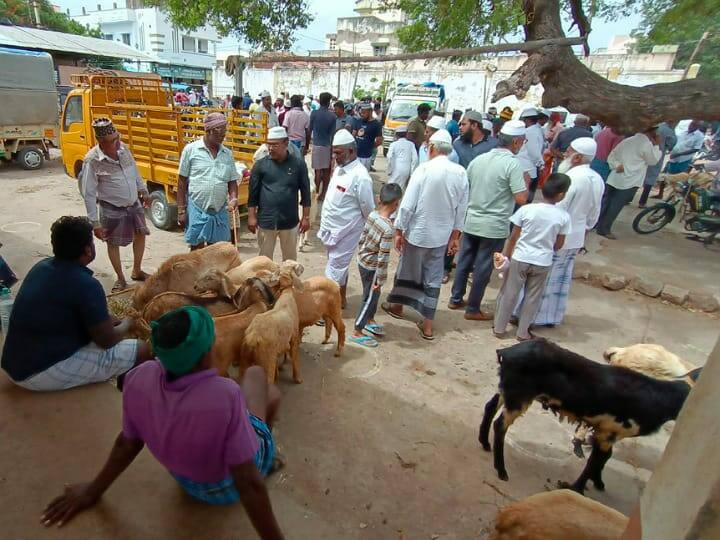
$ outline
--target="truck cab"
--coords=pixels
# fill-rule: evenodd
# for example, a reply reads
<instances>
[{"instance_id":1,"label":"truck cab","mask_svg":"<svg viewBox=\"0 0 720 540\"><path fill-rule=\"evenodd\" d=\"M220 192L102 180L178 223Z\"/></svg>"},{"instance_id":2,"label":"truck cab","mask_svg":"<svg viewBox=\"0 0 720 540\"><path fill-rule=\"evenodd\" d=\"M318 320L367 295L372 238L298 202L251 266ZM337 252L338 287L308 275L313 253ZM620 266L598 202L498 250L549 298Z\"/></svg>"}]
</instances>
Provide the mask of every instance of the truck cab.
<instances>
[{"instance_id":1,"label":"truck cab","mask_svg":"<svg viewBox=\"0 0 720 540\"><path fill-rule=\"evenodd\" d=\"M387 113L383 130L383 147L385 155L394 138L395 130L402 125L407 125L411 119L417 115L417 107L424 102L432 107L431 115L436 114L445 115L447 104L445 97L444 85L430 82L427 83L402 85L398 87L393 96L390 107Z\"/></svg>"}]
</instances>

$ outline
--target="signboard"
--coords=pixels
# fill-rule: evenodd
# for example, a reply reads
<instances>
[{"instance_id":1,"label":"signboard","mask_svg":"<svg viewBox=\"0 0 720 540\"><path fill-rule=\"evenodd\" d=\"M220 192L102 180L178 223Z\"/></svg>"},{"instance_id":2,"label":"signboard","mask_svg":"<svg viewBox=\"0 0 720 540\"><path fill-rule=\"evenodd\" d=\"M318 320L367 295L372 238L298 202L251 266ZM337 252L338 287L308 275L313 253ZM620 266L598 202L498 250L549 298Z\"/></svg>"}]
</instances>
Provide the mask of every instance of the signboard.
<instances>
[{"instance_id":1,"label":"signboard","mask_svg":"<svg viewBox=\"0 0 720 540\"><path fill-rule=\"evenodd\" d=\"M153 71L163 77L178 79L195 79L206 80L206 74L210 71L205 69L182 66L166 65L156 65Z\"/></svg>"}]
</instances>

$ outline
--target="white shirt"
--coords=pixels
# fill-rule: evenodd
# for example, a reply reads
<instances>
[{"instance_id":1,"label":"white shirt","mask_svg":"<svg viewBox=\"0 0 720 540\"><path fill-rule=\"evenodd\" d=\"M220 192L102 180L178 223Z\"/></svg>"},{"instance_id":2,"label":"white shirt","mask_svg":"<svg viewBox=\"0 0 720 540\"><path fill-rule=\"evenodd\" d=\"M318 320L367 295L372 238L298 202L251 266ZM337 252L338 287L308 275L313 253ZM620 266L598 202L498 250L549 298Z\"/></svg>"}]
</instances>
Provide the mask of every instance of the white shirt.
<instances>
[{"instance_id":1,"label":"white shirt","mask_svg":"<svg viewBox=\"0 0 720 540\"><path fill-rule=\"evenodd\" d=\"M543 166L543 153L545 138L542 127L538 124L534 124L526 129L526 140L516 157L521 164L525 172L528 172L531 178L537 178L537 169Z\"/></svg>"},{"instance_id":2,"label":"white shirt","mask_svg":"<svg viewBox=\"0 0 720 540\"><path fill-rule=\"evenodd\" d=\"M395 223L395 228L403 232L407 241L416 247L434 248L446 245L453 230L462 230L468 201L469 182L464 168L450 161L447 156L441 155L417 167L411 177L405 194L400 205Z\"/></svg>"},{"instance_id":3,"label":"white shirt","mask_svg":"<svg viewBox=\"0 0 720 540\"><path fill-rule=\"evenodd\" d=\"M414 143L405 138L401 138L390 144L387 156L387 171L389 175L388 183L395 183L399 185L405 190L409 177L418 165L418 155L416 151Z\"/></svg>"},{"instance_id":4,"label":"white shirt","mask_svg":"<svg viewBox=\"0 0 720 540\"><path fill-rule=\"evenodd\" d=\"M352 163L336 167L331 178L322 208L320 229L318 235L326 245L334 245L344 236L364 227L365 221L375 207L372 180L367 170L357 158Z\"/></svg>"},{"instance_id":5,"label":"white shirt","mask_svg":"<svg viewBox=\"0 0 720 540\"><path fill-rule=\"evenodd\" d=\"M601 202L605 186L601 176L589 167L588 163L571 168L566 174L571 178L571 185L563 200L556 204L556 207L566 210L571 218L571 230L564 243L563 249L578 249L584 246L585 240L585 232L595 226L599 217L601 206Z\"/></svg>"},{"instance_id":6,"label":"white shirt","mask_svg":"<svg viewBox=\"0 0 720 540\"><path fill-rule=\"evenodd\" d=\"M610 153L607 160L611 170L606 184L619 189L627 189L638 187L643 183L648 166L656 165L661 158L661 152L659 146L653 144L645 134L638 133L621 141ZM619 165L623 165L625 171L619 174L616 170Z\"/></svg>"},{"instance_id":7,"label":"white shirt","mask_svg":"<svg viewBox=\"0 0 720 540\"><path fill-rule=\"evenodd\" d=\"M551 266L554 252L554 245L559 234L568 235L571 229L571 219L569 214L563 209L548 203L526 204L516 211L510 219L512 223L521 228L521 233L511 257L513 260L544 267Z\"/></svg>"},{"instance_id":8,"label":"white shirt","mask_svg":"<svg viewBox=\"0 0 720 540\"><path fill-rule=\"evenodd\" d=\"M426 143L422 143L418 151L418 165L429 161L429 145ZM447 156L449 160L454 163L459 163L459 157L456 151L453 149L451 153Z\"/></svg>"},{"instance_id":9,"label":"white shirt","mask_svg":"<svg viewBox=\"0 0 720 540\"><path fill-rule=\"evenodd\" d=\"M674 153L679 153L688 151L692 149L699 151L704 143L704 135L701 130L698 129L691 133L685 132L678 135L676 146L672 149L671 156ZM691 160L694 154L688 154L686 155L677 157L670 157L669 162L683 162Z\"/></svg>"}]
</instances>

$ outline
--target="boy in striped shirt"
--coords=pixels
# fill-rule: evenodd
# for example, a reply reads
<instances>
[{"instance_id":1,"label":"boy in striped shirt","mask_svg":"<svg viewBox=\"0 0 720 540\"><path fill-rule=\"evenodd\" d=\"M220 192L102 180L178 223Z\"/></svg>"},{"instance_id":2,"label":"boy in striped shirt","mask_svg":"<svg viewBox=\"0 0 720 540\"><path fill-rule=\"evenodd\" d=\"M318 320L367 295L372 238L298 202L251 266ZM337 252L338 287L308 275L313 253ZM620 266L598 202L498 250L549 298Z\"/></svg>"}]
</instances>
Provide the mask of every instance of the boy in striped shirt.
<instances>
[{"instance_id":1,"label":"boy in striped shirt","mask_svg":"<svg viewBox=\"0 0 720 540\"><path fill-rule=\"evenodd\" d=\"M394 228L390 217L397 211L402 195L402 189L398 184L390 183L384 185L380 191L378 208L369 215L359 242L358 259L359 270L363 288L363 303L355 322L354 329L349 339L353 342L368 347L378 347L378 342L374 337L364 334L364 329L377 337L384 336L384 327L376 323L374 319L380 295L381 288L387 277L387 269L393 244Z\"/></svg>"}]
</instances>

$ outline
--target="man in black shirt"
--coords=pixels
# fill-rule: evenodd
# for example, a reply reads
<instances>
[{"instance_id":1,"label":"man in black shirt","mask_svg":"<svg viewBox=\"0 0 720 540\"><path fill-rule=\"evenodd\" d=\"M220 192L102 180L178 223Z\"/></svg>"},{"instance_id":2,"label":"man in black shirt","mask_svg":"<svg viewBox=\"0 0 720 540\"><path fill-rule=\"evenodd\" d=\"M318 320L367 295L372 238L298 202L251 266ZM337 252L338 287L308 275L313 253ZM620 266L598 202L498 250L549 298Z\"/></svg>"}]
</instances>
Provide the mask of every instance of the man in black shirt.
<instances>
[{"instance_id":1,"label":"man in black shirt","mask_svg":"<svg viewBox=\"0 0 720 540\"><path fill-rule=\"evenodd\" d=\"M2 355L2 367L17 385L30 390L51 391L104 381L123 374L139 363L152 358L148 344L135 339L123 339L130 328L130 319L119 321L109 314L103 288L87 267L95 258L92 224L84 217L65 216L57 220L51 227L51 240L54 256L38 262L27 275L15 300Z\"/></svg>"},{"instance_id":2,"label":"man in black shirt","mask_svg":"<svg viewBox=\"0 0 720 540\"><path fill-rule=\"evenodd\" d=\"M288 148L289 141L285 128L275 127L268 130L267 145L269 155L256 162L251 173L248 207L248 228L250 232L258 234L259 254L272 258L279 237L283 260L295 260L297 255L297 234L306 232L310 228L309 217L311 203L308 173L304 160L289 153ZM300 195L300 204L302 208L302 219L298 219L298 191Z\"/></svg>"},{"instance_id":3,"label":"man in black shirt","mask_svg":"<svg viewBox=\"0 0 720 540\"><path fill-rule=\"evenodd\" d=\"M565 153L573 140L583 137L592 137L592 132L589 126L589 118L582 114L577 114L574 121L574 126L566 129L560 132L552 143L550 148L555 156L559 158L558 163L563 159Z\"/></svg>"}]
</instances>

